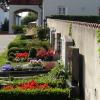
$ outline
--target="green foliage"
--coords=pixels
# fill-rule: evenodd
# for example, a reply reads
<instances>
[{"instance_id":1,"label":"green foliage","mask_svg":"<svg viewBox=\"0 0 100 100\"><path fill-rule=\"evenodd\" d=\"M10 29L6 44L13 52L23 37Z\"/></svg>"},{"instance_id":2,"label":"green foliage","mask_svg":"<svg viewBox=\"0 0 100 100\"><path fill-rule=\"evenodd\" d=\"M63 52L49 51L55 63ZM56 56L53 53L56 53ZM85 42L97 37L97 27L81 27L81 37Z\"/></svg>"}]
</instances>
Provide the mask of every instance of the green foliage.
<instances>
[{"instance_id":1,"label":"green foliage","mask_svg":"<svg viewBox=\"0 0 100 100\"><path fill-rule=\"evenodd\" d=\"M29 21L30 22L36 21L37 17L37 14L33 13L30 12L26 17L24 17L21 23L23 24L21 25L28 25Z\"/></svg>"},{"instance_id":2,"label":"green foliage","mask_svg":"<svg viewBox=\"0 0 100 100\"><path fill-rule=\"evenodd\" d=\"M49 33L49 28L46 27L44 28L39 27L37 31L38 38L41 40L47 39L47 37Z\"/></svg>"},{"instance_id":3,"label":"green foliage","mask_svg":"<svg viewBox=\"0 0 100 100\"><path fill-rule=\"evenodd\" d=\"M1 26L1 30L4 31L8 31L9 29L9 22L7 18L5 18L4 22Z\"/></svg>"},{"instance_id":4,"label":"green foliage","mask_svg":"<svg viewBox=\"0 0 100 100\"><path fill-rule=\"evenodd\" d=\"M13 25L12 28L13 29L15 34L19 34L24 33L24 27L22 26L17 25Z\"/></svg>"},{"instance_id":5,"label":"green foliage","mask_svg":"<svg viewBox=\"0 0 100 100\"><path fill-rule=\"evenodd\" d=\"M97 31L97 42L100 43L100 29L98 30ZM98 50L99 52L99 56L100 54L100 46Z\"/></svg>"},{"instance_id":6,"label":"green foliage","mask_svg":"<svg viewBox=\"0 0 100 100\"><path fill-rule=\"evenodd\" d=\"M29 58L35 58L37 53L36 49L35 48L31 48L31 50L29 52Z\"/></svg>"},{"instance_id":7,"label":"green foliage","mask_svg":"<svg viewBox=\"0 0 100 100\"><path fill-rule=\"evenodd\" d=\"M56 89L51 89L41 90L37 89L24 91L17 90L13 91L8 91L0 90L0 99L3 100L23 100L21 99L26 100L58 100L56 99L63 100L71 100L70 94L71 90L72 89L66 88L68 89L64 89L54 88Z\"/></svg>"},{"instance_id":8,"label":"green foliage","mask_svg":"<svg viewBox=\"0 0 100 100\"><path fill-rule=\"evenodd\" d=\"M100 16L83 16L69 15L53 15L46 18L59 19L64 20L77 21L85 22L94 23L100 23Z\"/></svg>"},{"instance_id":9,"label":"green foliage","mask_svg":"<svg viewBox=\"0 0 100 100\"><path fill-rule=\"evenodd\" d=\"M10 52L8 56L8 60L11 61L13 61L15 57L15 53L14 52Z\"/></svg>"},{"instance_id":10,"label":"green foliage","mask_svg":"<svg viewBox=\"0 0 100 100\"><path fill-rule=\"evenodd\" d=\"M69 31L69 36L72 36L72 24L70 24Z\"/></svg>"},{"instance_id":11,"label":"green foliage","mask_svg":"<svg viewBox=\"0 0 100 100\"><path fill-rule=\"evenodd\" d=\"M58 66L54 67L49 74L51 77L58 79L62 77L65 77L65 75L63 63L62 61L58 60Z\"/></svg>"},{"instance_id":12,"label":"green foliage","mask_svg":"<svg viewBox=\"0 0 100 100\"><path fill-rule=\"evenodd\" d=\"M12 42L8 45L8 49L13 48L11 47L16 47L21 48L26 47L27 43L27 41L25 41L21 40L23 41L19 40L21 41Z\"/></svg>"},{"instance_id":13,"label":"green foliage","mask_svg":"<svg viewBox=\"0 0 100 100\"><path fill-rule=\"evenodd\" d=\"M32 39L32 36L30 36L20 35L20 40Z\"/></svg>"},{"instance_id":14,"label":"green foliage","mask_svg":"<svg viewBox=\"0 0 100 100\"><path fill-rule=\"evenodd\" d=\"M100 43L100 28L97 32L97 42Z\"/></svg>"}]
</instances>

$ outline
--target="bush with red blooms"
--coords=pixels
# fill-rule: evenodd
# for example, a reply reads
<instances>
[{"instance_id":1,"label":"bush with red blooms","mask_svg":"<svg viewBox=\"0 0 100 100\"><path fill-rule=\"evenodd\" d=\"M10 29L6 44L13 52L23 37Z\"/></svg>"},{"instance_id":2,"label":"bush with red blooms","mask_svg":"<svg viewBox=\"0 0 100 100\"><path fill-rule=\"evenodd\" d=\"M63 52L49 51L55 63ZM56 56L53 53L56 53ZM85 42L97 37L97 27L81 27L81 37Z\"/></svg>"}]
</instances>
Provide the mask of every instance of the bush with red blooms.
<instances>
[{"instance_id":1,"label":"bush with red blooms","mask_svg":"<svg viewBox=\"0 0 100 100\"><path fill-rule=\"evenodd\" d=\"M47 62L44 66L45 69L50 70L55 67L56 63L55 65L55 62L51 61L53 62Z\"/></svg>"},{"instance_id":2,"label":"bush with red blooms","mask_svg":"<svg viewBox=\"0 0 100 100\"><path fill-rule=\"evenodd\" d=\"M26 83L22 83L16 86L10 85L4 86L3 89L6 90L14 90L15 89L26 90L39 89L45 89L49 88L48 84L45 83L41 84L38 83L33 80L31 81Z\"/></svg>"},{"instance_id":3,"label":"bush with red blooms","mask_svg":"<svg viewBox=\"0 0 100 100\"><path fill-rule=\"evenodd\" d=\"M28 59L29 53L25 52L21 53L16 53L16 55L15 60L18 61L26 61Z\"/></svg>"},{"instance_id":4,"label":"bush with red blooms","mask_svg":"<svg viewBox=\"0 0 100 100\"><path fill-rule=\"evenodd\" d=\"M39 50L37 52L37 57L38 59L47 60L53 60L53 58L55 55L55 51L53 50L52 49L47 51L43 49Z\"/></svg>"},{"instance_id":5,"label":"bush with red blooms","mask_svg":"<svg viewBox=\"0 0 100 100\"><path fill-rule=\"evenodd\" d=\"M43 49L39 50L38 49L36 57L39 59L42 59L43 60L46 56L47 51Z\"/></svg>"}]
</instances>

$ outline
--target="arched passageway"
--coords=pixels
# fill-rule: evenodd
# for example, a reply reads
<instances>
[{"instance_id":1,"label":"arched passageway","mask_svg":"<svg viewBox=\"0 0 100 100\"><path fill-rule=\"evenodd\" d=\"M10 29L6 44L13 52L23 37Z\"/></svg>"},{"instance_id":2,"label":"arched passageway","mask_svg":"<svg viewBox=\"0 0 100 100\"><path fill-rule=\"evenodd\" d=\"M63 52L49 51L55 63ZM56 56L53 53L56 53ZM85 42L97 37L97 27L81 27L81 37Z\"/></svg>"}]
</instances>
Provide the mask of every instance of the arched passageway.
<instances>
[{"instance_id":1,"label":"arched passageway","mask_svg":"<svg viewBox=\"0 0 100 100\"><path fill-rule=\"evenodd\" d=\"M10 4L9 5L9 33L13 33L12 27L15 23L16 25L16 14L21 12L26 11L36 12L38 16L38 23L37 23L39 26L42 25L42 9L41 4L42 6L42 0L15 0L11 0ZM17 2L15 3L14 1L15 1ZM20 1L22 2L19 2Z\"/></svg>"}]
</instances>

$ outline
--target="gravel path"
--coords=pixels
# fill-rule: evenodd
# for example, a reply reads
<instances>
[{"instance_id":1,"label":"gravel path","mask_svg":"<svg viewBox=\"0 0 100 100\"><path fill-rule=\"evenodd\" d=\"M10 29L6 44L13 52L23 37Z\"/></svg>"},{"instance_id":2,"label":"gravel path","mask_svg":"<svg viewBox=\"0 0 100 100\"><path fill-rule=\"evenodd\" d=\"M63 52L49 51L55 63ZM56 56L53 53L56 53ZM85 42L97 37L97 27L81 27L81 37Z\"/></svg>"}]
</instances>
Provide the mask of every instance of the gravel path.
<instances>
[{"instance_id":1,"label":"gravel path","mask_svg":"<svg viewBox=\"0 0 100 100\"><path fill-rule=\"evenodd\" d=\"M0 35L0 53L4 52L4 51L7 47L9 43L15 39L16 35Z\"/></svg>"}]
</instances>

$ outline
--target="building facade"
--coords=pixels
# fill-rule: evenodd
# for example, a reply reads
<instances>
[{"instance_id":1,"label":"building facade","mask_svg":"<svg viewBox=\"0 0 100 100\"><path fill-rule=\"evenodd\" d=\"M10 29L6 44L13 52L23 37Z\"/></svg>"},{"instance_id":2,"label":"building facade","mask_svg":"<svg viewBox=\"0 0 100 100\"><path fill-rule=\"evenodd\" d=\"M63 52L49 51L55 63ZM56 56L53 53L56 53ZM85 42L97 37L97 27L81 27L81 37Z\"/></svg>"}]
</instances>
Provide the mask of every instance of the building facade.
<instances>
[{"instance_id":1,"label":"building facade","mask_svg":"<svg viewBox=\"0 0 100 100\"><path fill-rule=\"evenodd\" d=\"M99 15L100 13L100 1L98 0L43 0L43 15L45 19L45 16L56 15L83 15L81 16L94 15L92 16Z\"/></svg>"},{"instance_id":2,"label":"building facade","mask_svg":"<svg viewBox=\"0 0 100 100\"><path fill-rule=\"evenodd\" d=\"M89 16L93 15L91 16L96 16L100 15L100 1L98 0L10 0L9 5L10 9L8 10L11 10L7 13L9 13L9 19L10 17L13 21L15 19L11 17L14 16L14 12L17 10L23 9L32 10L33 10L38 13L39 24L43 23L44 19L45 21L46 16L57 15L76 15ZM10 34L12 31L10 28L9 30ZM12 22L9 24L13 24L14 22L9 21ZM4 15L2 14L0 14L0 15ZM6 17L6 14L5 15ZM11 25L10 26L11 28Z\"/></svg>"}]
</instances>

